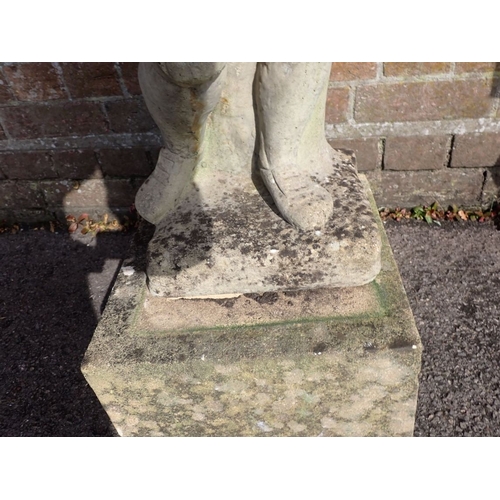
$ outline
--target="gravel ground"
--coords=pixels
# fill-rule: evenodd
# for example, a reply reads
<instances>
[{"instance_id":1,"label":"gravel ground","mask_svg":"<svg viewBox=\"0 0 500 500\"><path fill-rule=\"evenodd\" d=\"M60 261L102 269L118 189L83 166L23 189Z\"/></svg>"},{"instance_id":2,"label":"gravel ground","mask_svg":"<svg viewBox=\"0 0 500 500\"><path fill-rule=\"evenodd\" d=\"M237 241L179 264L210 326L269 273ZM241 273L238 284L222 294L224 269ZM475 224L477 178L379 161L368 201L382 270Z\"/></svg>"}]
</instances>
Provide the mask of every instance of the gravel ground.
<instances>
[{"instance_id":1,"label":"gravel ground","mask_svg":"<svg viewBox=\"0 0 500 500\"><path fill-rule=\"evenodd\" d=\"M28 231L0 236L0 436L114 436L109 419L79 371L79 367L96 325L121 259L130 241L130 234L103 234L92 240L88 237L37 231ZM415 436L500 436L500 341L497 333L500 321L500 273L500 232L491 224L467 223L446 223L441 227L418 223L396 223L389 221L386 227L424 345L423 361L415 431Z\"/></svg>"}]
</instances>

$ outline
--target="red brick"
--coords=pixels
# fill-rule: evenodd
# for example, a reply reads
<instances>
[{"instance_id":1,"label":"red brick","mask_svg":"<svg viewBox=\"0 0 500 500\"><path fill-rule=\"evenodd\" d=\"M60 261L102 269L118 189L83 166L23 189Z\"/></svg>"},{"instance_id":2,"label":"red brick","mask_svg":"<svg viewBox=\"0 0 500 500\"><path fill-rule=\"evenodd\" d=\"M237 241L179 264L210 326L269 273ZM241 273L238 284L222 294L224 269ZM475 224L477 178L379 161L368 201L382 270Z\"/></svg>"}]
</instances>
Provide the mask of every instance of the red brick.
<instances>
[{"instance_id":1,"label":"red brick","mask_svg":"<svg viewBox=\"0 0 500 500\"><path fill-rule=\"evenodd\" d=\"M41 101L55 99L63 99L68 97L61 83L58 75L54 67L51 63L17 63L4 66L3 71L10 83L12 91L20 101Z\"/></svg>"},{"instance_id":2,"label":"red brick","mask_svg":"<svg viewBox=\"0 0 500 500\"><path fill-rule=\"evenodd\" d=\"M490 96L492 83L490 80L468 80L464 81L442 81L369 85L358 87L355 102L355 119L360 122L409 121L448 119L469 118L487 117L494 101Z\"/></svg>"},{"instance_id":3,"label":"red brick","mask_svg":"<svg viewBox=\"0 0 500 500\"><path fill-rule=\"evenodd\" d=\"M347 121L347 117L349 98L349 88L329 88L327 95L325 119L326 123L338 123Z\"/></svg>"},{"instance_id":4,"label":"red brick","mask_svg":"<svg viewBox=\"0 0 500 500\"><path fill-rule=\"evenodd\" d=\"M10 223L25 223L32 224L30 223L38 224L42 222L47 222L53 220L54 216L52 212L42 208L36 208L20 209L16 208L12 209L2 209L0 206L0 220L4 220Z\"/></svg>"},{"instance_id":5,"label":"red brick","mask_svg":"<svg viewBox=\"0 0 500 500\"><path fill-rule=\"evenodd\" d=\"M152 165L149 157L144 149L135 148L133 149L114 149L100 150L98 153L101 167L105 175L118 177L147 176L152 172Z\"/></svg>"},{"instance_id":6,"label":"red brick","mask_svg":"<svg viewBox=\"0 0 500 500\"><path fill-rule=\"evenodd\" d=\"M377 206L390 208L401 207L409 208L420 205L429 205L436 201L444 208L453 204L473 207L488 202L483 192L483 186L484 180L483 169L442 169L433 171L428 170L412 171L372 171L366 173L376 201Z\"/></svg>"},{"instance_id":7,"label":"red brick","mask_svg":"<svg viewBox=\"0 0 500 500\"><path fill-rule=\"evenodd\" d=\"M76 135L88 135L106 133L108 130L105 117L101 110L99 103L89 102L68 102L64 103L39 104L35 105L0 108L0 117L11 136L16 139L21 139L45 137L56 137Z\"/></svg>"},{"instance_id":8,"label":"red brick","mask_svg":"<svg viewBox=\"0 0 500 500\"><path fill-rule=\"evenodd\" d=\"M376 77L377 71L377 64L374 62L333 62L330 75L330 81L346 81L364 79L372 79Z\"/></svg>"},{"instance_id":9,"label":"red brick","mask_svg":"<svg viewBox=\"0 0 500 500\"><path fill-rule=\"evenodd\" d=\"M484 73L490 73L495 71L500 72L500 63L496 62L457 62L455 65L455 73L459 74L462 73L469 73L473 72Z\"/></svg>"},{"instance_id":10,"label":"red brick","mask_svg":"<svg viewBox=\"0 0 500 500\"><path fill-rule=\"evenodd\" d=\"M385 142L384 165L384 170L428 170L441 169L447 166L450 140L450 136L412 136L408 137L387 137Z\"/></svg>"},{"instance_id":11,"label":"red brick","mask_svg":"<svg viewBox=\"0 0 500 500\"><path fill-rule=\"evenodd\" d=\"M38 187L37 183L26 181L0 181L0 200L2 200L1 207L5 209L38 208L44 208L45 206L44 199Z\"/></svg>"},{"instance_id":12,"label":"red brick","mask_svg":"<svg viewBox=\"0 0 500 500\"><path fill-rule=\"evenodd\" d=\"M111 130L116 133L131 133L150 132L158 129L147 109L143 99L129 99L105 103L110 123Z\"/></svg>"},{"instance_id":13,"label":"red brick","mask_svg":"<svg viewBox=\"0 0 500 500\"><path fill-rule=\"evenodd\" d=\"M91 207L129 207L134 201L137 189L126 179L90 179L79 182L67 180L63 181L44 181L40 183L48 206L53 207L64 207L67 209Z\"/></svg>"},{"instance_id":14,"label":"red brick","mask_svg":"<svg viewBox=\"0 0 500 500\"><path fill-rule=\"evenodd\" d=\"M10 102L15 101L15 99L11 91L7 81L2 75L0 72L0 104L5 104Z\"/></svg>"},{"instance_id":15,"label":"red brick","mask_svg":"<svg viewBox=\"0 0 500 500\"><path fill-rule=\"evenodd\" d=\"M57 178L57 173L52 164L51 158L49 152L37 151L33 152L6 152L0 153L0 167L8 179L20 179L29 180Z\"/></svg>"},{"instance_id":16,"label":"red brick","mask_svg":"<svg viewBox=\"0 0 500 500\"><path fill-rule=\"evenodd\" d=\"M132 63L119 63L122 72L122 76L125 84L130 94L135 95L142 95L142 91L139 84L138 75L138 63Z\"/></svg>"},{"instance_id":17,"label":"red brick","mask_svg":"<svg viewBox=\"0 0 500 500\"><path fill-rule=\"evenodd\" d=\"M455 136L450 167L481 167L500 166L500 134L490 133L482 133L480 134L467 134Z\"/></svg>"},{"instance_id":18,"label":"red brick","mask_svg":"<svg viewBox=\"0 0 500 500\"><path fill-rule=\"evenodd\" d=\"M161 148L152 148L149 152L151 158L151 162L154 168L154 165L155 167L158 160L160 151L161 151Z\"/></svg>"},{"instance_id":19,"label":"red brick","mask_svg":"<svg viewBox=\"0 0 500 500\"><path fill-rule=\"evenodd\" d=\"M377 169L380 169L381 165L381 156L378 145L380 139L376 138L362 138L358 139L330 139L328 142L332 147L340 149L346 149L354 151L356 158L357 167L358 171L365 171Z\"/></svg>"},{"instance_id":20,"label":"red brick","mask_svg":"<svg viewBox=\"0 0 500 500\"><path fill-rule=\"evenodd\" d=\"M389 62L384 64L384 76L414 76L432 74L446 73L450 71L451 63L447 62Z\"/></svg>"},{"instance_id":21,"label":"red brick","mask_svg":"<svg viewBox=\"0 0 500 500\"><path fill-rule=\"evenodd\" d=\"M55 151L53 154L53 163L58 175L62 179L80 179L101 178L102 174L97 157L96 152L92 150L69 150L65 151Z\"/></svg>"},{"instance_id":22,"label":"red brick","mask_svg":"<svg viewBox=\"0 0 500 500\"><path fill-rule=\"evenodd\" d=\"M61 63L64 77L68 90L73 98L95 97L108 96L119 96L123 95L121 88L117 79L117 74L113 63L104 62L90 63Z\"/></svg>"},{"instance_id":23,"label":"red brick","mask_svg":"<svg viewBox=\"0 0 500 500\"><path fill-rule=\"evenodd\" d=\"M494 201L498 201L500 185L500 167L492 167L485 169L479 169L483 172L486 171L487 173L486 181L483 187L483 198L485 204L489 204Z\"/></svg>"}]
</instances>

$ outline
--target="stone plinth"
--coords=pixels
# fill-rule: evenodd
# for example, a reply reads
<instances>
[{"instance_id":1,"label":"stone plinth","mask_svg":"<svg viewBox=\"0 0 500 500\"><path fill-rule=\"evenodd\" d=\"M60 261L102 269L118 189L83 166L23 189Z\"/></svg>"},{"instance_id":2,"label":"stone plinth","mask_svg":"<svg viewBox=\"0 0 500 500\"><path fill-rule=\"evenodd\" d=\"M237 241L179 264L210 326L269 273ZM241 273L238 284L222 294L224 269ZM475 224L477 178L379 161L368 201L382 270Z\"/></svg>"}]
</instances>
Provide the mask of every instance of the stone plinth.
<instances>
[{"instance_id":1,"label":"stone plinth","mask_svg":"<svg viewBox=\"0 0 500 500\"><path fill-rule=\"evenodd\" d=\"M198 169L190 186L191 193L185 195L183 202L158 225L149 246L148 285L152 294L169 297L198 297L326 287L358 286L370 282L380 270L380 236L375 217L356 171L352 157L339 151L331 150L332 163L327 175L318 178L317 183L329 191L334 201L334 214L322 230L296 230L279 215L272 199L258 177L237 169L233 171Z\"/></svg>"},{"instance_id":2,"label":"stone plinth","mask_svg":"<svg viewBox=\"0 0 500 500\"><path fill-rule=\"evenodd\" d=\"M124 262L101 320L86 354L82 370L121 436L410 436L413 432L421 354L421 344L403 286L382 225L372 202L373 212L382 241L380 274L370 283L358 286L288 291L284 290L266 291L225 298L175 300L151 294L146 285L146 246L152 232L143 227L138 234L129 259Z\"/></svg>"}]
</instances>

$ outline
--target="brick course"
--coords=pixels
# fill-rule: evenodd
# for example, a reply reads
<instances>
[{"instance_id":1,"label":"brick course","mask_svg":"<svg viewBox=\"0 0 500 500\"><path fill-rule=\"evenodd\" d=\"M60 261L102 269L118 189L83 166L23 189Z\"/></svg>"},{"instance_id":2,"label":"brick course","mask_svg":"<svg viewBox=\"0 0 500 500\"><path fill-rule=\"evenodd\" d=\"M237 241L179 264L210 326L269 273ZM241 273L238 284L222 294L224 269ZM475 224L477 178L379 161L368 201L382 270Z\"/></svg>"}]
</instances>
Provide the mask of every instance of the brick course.
<instances>
[{"instance_id":1,"label":"brick course","mask_svg":"<svg viewBox=\"0 0 500 500\"><path fill-rule=\"evenodd\" d=\"M381 154L379 150L379 138L364 138L362 139L332 139L328 141L331 146L335 148L351 150L355 152L358 171L365 171L379 169L381 168Z\"/></svg>"},{"instance_id":2,"label":"brick course","mask_svg":"<svg viewBox=\"0 0 500 500\"><path fill-rule=\"evenodd\" d=\"M365 172L370 182L378 206L395 207L410 207L438 202L443 208L453 204L472 206L487 203L493 196L491 189L486 194L483 189L484 179L483 169L442 169L435 171L428 170L414 171L381 171Z\"/></svg>"},{"instance_id":3,"label":"brick course","mask_svg":"<svg viewBox=\"0 0 500 500\"><path fill-rule=\"evenodd\" d=\"M483 133L481 134L473 134L457 135L454 141L451 164L450 167L487 167L500 165L500 134Z\"/></svg>"},{"instance_id":4,"label":"brick course","mask_svg":"<svg viewBox=\"0 0 500 500\"><path fill-rule=\"evenodd\" d=\"M492 108L491 90L492 84L490 79L477 80L398 83L375 85L363 85L358 88L355 103L355 119L360 122L410 121L479 118L488 116Z\"/></svg>"},{"instance_id":5,"label":"brick course","mask_svg":"<svg viewBox=\"0 0 500 500\"><path fill-rule=\"evenodd\" d=\"M8 103L15 100L9 85L5 77L3 77L1 71L0 73L0 105Z\"/></svg>"},{"instance_id":6,"label":"brick course","mask_svg":"<svg viewBox=\"0 0 500 500\"><path fill-rule=\"evenodd\" d=\"M462 73L466 73L477 72L482 73L486 72L487 73L496 71L500 71L500 63L490 62L457 62L455 65L455 72L458 74Z\"/></svg>"},{"instance_id":7,"label":"brick course","mask_svg":"<svg viewBox=\"0 0 500 500\"><path fill-rule=\"evenodd\" d=\"M79 135L103 134L109 131L106 120L99 103L91 102L72 102L58 103L54 102L50 104L38 104L0 108L0 117L13 139L22 139Z\"/></svg>"},{"instance_id":8,"label":"brick course","mask_svg":"<svg viewBox=\"0 0 500 500\"><path fill-rule=\"evenodd\" d=\"M388 137L385 142L384 170L431 170L442 169L446 167L448 162L448 157L449 145L451 137L445 136L415 136L411 137Z\"/></svg>"},{"instance_id":9,"label":"brick course","mask_svg":"<svg viewBox=\"0 0 500 500\"><path fill-rule=\"evenodd\" d=\"M327 96L325 119L327 123L339 123L347 120L347 116L349 101L349 89L345 87L343 88L334 88L328 89Z\"/></svg>"},{"instance_id":10,"label":"brick course","mask_svg":"<svg viewBox=\"0 0 500 500\"><path fill-rule=\"evenodd\" d=\"M133 204L137 188L129 180L123 179L89 179L81 182L65 180L52 182L46 181L40 183L48 207L63 207L67 209L86 207L127 207Z\"/></svg>"},{"instance_id":11,"label":"brick course","mask_svg":"<svg viewBox=\"0 0 500 500\"><path fill-rule=\"evenodd\" d=\"M57 151L53 152L53 161L54 167L58 174L58 177L62 179L80 179L101 178L102 174L96 152L92 150L69 150L67 151Z\"/></svg>"},{"instance_id":12,"label":"brick course","mask_svg":"<svg viewBox=\"0 0 500 500\"><path fill-rule=\"evenodd\" d=\"M5 209L18 209L22 208L31 209L42 209L46 206L41 192L38 187L37 183L30 181L0 181L0 200L2 200L0 208Z\"/></svg>"},{"instance_id":13,"label":"brick course","mask_svg":"<svg viewBox=\"0 0 500 500\"><path fill-rule=\"evenodd\" d=\"M372 62L361 62L357 63L345 62L333 62L330 75L330 81L338 81L361 80L372 79L376 77L377 71L377 64Z\"/></svg>"},{"instance_id":14,"label":"brick course","mask_svg":"<svg viewBox=\"0 0 500 500\"><path fill-rule=\"evenodd\" d=\"M158 129L148 110L143 99L131 99L111 102L106 103L106 108L110 123L111 130L116 133L136 132L150 132Z\"/></svg>"},{"instance_id":15,"label":"brick course","mask_svg":"<svg viewBox=\"0 0 500 500\"><path fill-rule=\"evenodd\" d=\"M153 166L150 157L144 149L129 149L113 150L100 150L98 154L100 163L103 171L106 176L122 177L147 176L152 172Z\"/></svg>"},{"instance_id":16,"label":"brick course","mask_svg":"<svg viewBox=\"0 0 500 500\"><path fill-rule=\"evenodd\" d=\"M3 71L13 93L19 101L41 101L57 99L64 99L68 97L54 66L50 63L19 63L21 64L4 65Z\"/></svg>"},{"instance_id":17,"label":"brick course","mask_svg":"<svg viewBox=\"0 0 500 500\"><path fill-rule=\"evenodd\" d=\"M118 63L121 69L123 80L127 89L130 94L135 96L143 94L140 88L138 77L138 63Z\"/></svg>"},{"instance_id":18,"label":"brick course","mask_svg":"<svg viewBox=\"0 0 500 500\"><path fill-rule=\"evenodd\" d=\"M51 157L48 152L8 152L6 153L0 153L0 168L7 178L12 180L23 179L28 180L57 178L58 175L53 165Z\"/></svg>"},{"instance_id":19,"label":"brick course","mask_svg":"<svg viewBox=\"0 0 500 500\"><path fill-rule=\"evenodd\" d=\"M384 63L383 69L384 75L389 77L394 76L418 76L423 75L445 73L450 71L451 67L451 63L441 62L431 62L429 63L425 62L411 63L399 62L391 62L387 63Z\"/></svg>"},{"instance_id":20,"label":"brick course","mask_svg":"<svg viewBox=\"0 0 500 500\"><path fill-rule=\"evenodd\" d=\"M73 98L113 96L122 96L123 92L117 79L118 76L113 63L61 63L64 77L68 90Z\"/></svg>"}]
</instances>

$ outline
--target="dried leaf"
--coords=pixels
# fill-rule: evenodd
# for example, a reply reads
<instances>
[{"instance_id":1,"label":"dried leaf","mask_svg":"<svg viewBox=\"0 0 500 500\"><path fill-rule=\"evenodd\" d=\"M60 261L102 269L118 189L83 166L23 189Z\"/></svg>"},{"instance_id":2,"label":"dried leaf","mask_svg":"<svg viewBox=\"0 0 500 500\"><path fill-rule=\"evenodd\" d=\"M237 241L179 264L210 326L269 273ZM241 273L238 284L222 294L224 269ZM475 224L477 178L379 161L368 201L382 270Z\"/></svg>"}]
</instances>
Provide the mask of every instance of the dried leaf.
<instances>
[{"instance_id":1,"label":"dried leaf","mask_svg":"<svg viewBox=\"0 0 500 500\"><path fill-rule=\"evenodd\" d=\"M78 227L78 224L76 222L72 222L74 223L71 223L68 229L69 232L72 233L76 231Z\"/></svg>"},{"instance_id":2,"label":"dried leaf","mask_svg":"<svg viewBox=\"0 0 500 500\"><path fill-rule=\"evenodd\" d=\"M80 223L84 220L87 220L89 218L88 214L84 213L82 214L78 217L78 218L77 222Z\"/></svg>"},{"instance_id":3,"label":"dried leaf","mask_svg":"<svg viewBox=\"0 0 500 500\"><path fill-rule=\"evenodd\" d=\"M467 214L462 210L459 210L458 212L458 216L463 220L467 220L468 218Z\"/></svg>"}]
</instances>

